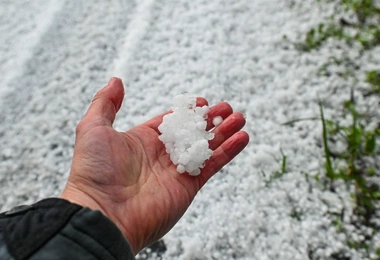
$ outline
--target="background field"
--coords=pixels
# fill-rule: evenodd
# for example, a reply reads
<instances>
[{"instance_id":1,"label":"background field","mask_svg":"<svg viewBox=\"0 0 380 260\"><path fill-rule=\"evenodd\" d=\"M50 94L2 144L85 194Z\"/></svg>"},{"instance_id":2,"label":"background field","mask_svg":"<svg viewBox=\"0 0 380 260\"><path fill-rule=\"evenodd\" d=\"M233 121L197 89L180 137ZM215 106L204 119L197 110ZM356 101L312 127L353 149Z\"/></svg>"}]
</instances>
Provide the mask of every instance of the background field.
<instances>
[{"instance_id":1,"label":"background field","mask_svg":"<svg viewBox=\"0 0 380 260\"><path fill-rule=\"evenodd\" d=\"M372 95L365 98L362 92L349 88L350 79L332 75L318 76L318 71L330 57L331 44L313 51L301 51L292 43L302 40L307 32L335 12L331 3L320 4L313 0L152 0L98 1L22 0L12 1L0 0L0 211L20 204L31 203L46 197L59 196L68 176L74 144L75 127L84 114L94 94L113 76L121 77L126 87L124 103L116 119L115 128L124 131L170 108L172 98L179 93L187 92L207 98L211 104L226 100L237 110L246 114L247 124L244 130L249 133L251 141L245 151L219 173L201 190L185 215L160 244L145 251L138 257L152 259L279 259L285 260L322 259L364 259L369 257L368 249L351 245L349 241L363 241L362 235L372 231L365 227L359 231L349 220L355 207L351 194L352 188L337 184L334 190L324 188L317 179L325 173L325 153L323 144L319 100L323 103L325 118L334 118L354 91L357 103L378 109L378 99ZM355 46L346 53L360 64L359 72L379 68L380 54L378 46L362 55ZM380 247L380 237L375 233L368 244L373 253ZM334 216L339 216L345 228L344 232L339 227ZM302 118L313 118L285 125L283 123Z\"/></svg>"}]
</instances>

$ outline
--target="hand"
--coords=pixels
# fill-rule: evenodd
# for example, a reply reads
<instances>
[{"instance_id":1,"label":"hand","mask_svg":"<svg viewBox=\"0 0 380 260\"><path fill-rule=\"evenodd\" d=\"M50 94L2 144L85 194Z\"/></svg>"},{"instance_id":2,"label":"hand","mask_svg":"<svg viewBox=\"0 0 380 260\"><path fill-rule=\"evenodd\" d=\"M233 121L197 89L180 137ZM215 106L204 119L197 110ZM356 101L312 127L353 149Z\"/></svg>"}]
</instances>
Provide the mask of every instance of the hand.
<instances>
[{"instance_id":1,"label":"hand","mask_svg":"<svg viewBox=\"0 0 380 260\"><path fill-rule=\"evenodd\" d=\"M99 210L113 221L119 228L130 244L135 254L148 245L159 239L170 230L184 213L201 187L218 171L244 149L249 140L248 134L239 130L245 125L245 119L241 113L233 113L229 103L222 102L211 108L209 114L209 118L221 116L225 121L214 129L215 137L210 143L210 147L214 152L199 176L190 176L186 173L179 174L169 158L164 146L158 138L159 133L157 129L165 113L150 120L125 132L118 132L111 127L117 112L121 106L124 95L124 89L121 80L117 78L112 78L106 87L99 91L94 98L85 116L78 125L76 131L76 140L71 170L69 179L61 197L70 201L90 208ZM207 105L207 101L202 98L197 98L197 106ZM212 129L212 123L208 122L207 130Z\"/></svg>"}]
</instances>

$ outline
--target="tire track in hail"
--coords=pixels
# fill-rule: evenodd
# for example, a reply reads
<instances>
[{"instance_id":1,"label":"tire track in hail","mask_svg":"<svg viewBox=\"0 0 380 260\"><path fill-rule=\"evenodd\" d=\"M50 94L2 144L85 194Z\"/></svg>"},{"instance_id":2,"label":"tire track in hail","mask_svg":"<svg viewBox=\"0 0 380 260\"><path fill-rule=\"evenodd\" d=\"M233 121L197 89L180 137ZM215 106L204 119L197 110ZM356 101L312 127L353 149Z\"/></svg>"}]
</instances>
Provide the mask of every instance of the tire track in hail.
<instances>
[{"instance_id":1,"label":"tire track in hail","mask_svg":"<svg viewBox=\"0 0 380 260\"><path fill-rule=\"evenodd\" d=\"M2 123L0 127L0 141L4 149L0 153L0 172L7 173L0 177L0 201L5 209L20 203L29 203L46 196L57 196L63 186L66 175L70 165L73 148L75 127L77 123L83 115L95 92L106 83L110 66L117 55L117 51L122 44L123 35L135 7L135 2L118 0L110 1L67 1L63 2L60 9L54 14L51 22L32 49L30 57L25 62L23 73L10 79L11 91L7 92L3 99L2 118ZM23 10L27 13L34 10Z\"/></svg>"}]
</instances>

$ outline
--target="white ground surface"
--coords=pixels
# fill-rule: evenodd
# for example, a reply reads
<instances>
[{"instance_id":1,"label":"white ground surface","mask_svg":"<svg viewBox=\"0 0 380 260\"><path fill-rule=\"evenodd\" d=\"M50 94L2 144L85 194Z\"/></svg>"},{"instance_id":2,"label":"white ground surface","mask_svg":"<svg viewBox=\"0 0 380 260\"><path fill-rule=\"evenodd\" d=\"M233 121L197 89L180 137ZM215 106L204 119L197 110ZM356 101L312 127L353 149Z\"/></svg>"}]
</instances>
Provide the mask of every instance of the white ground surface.
<instances>
[{"instance_id":1,"label":"white ground surface","mask_svg":"<svg viewBox=\"0 0 380 260\"><path fill-rule=\"evenodd\" d=\"M341 79L316 77L316 71L327 59L327 52L298 53L291 44L283 40L284 33L294 40L332 11L328 9L323 10L312 0L213 0L70 1L22 0L12 1L0 0L0 209L5 210L22 203L32 203L49 196L59 196L68 175L73 148L75 127L85 112L94 94L113 76L122 77L126 87L126 98L114 126L119 130L125 130L169 109L173 96L186 92L206 97L212 105L222 100L227 101L238 111L242 111L247 117L246 131L250 134L251 141L246 150L210 181L198 195L184 217L164 239L167 249L162 259L310 259L328 259L333 253L344 252L353 259L362 259L361 253L348 249L344 242L345 237L332 226L327 211L339 211L344 207L350 212L350 202L309 184L302 173L317 174L323 163L321 144L321 127L318 121L303 121L287 127L280 124L293 119L319 116L317 97L331 105L326 108L327 118L350 94ZM288 174L266 186L264 181L272 173L280 169L281 148L288 159ZM373 68L380 59L375 54L370 57L360 57L367 68ZM349 198L343 190L339 196ZM299 219L295 218L293 212L299 212Z\"/></svg>"}]
</instances>

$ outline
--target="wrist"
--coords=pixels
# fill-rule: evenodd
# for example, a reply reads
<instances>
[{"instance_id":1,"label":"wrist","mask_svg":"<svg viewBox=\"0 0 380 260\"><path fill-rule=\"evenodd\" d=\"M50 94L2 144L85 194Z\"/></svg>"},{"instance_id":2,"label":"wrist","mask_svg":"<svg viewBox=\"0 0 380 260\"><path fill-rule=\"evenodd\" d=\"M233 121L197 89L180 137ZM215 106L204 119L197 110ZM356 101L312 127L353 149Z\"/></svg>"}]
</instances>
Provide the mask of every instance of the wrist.
<instances>
[{"instance_id":1,"label":"wrist","mask_svg":"<svg viewBox=\"0 0 380 260\"><path fill-rule=\"evenodd\" d=\"M101 211L104 215L106 215L105 213L97 202L92 197L78 189L67 183L67 184L60 197L61 198L78 205L89 208L93 210L97 210Z\"/></svg>"},{"instance_id":2,"label":"wrist","mask_svg":"<svg viewBox=\"0 0 380 260\"><path fill-rule=\"evenodd\" d=\"M101 207L97 200L85 192L82 191L73 185L69 181L61 194L60 198L64 199L70 202L81 206L86 207L92 210L97 210L101 212L105 216L113 222L121 232L130 245L133 252L136 254L140 251L134 242L133 237L129 236L124 226L120 224L118 220Z\"/></svg>"}]
</instances>

